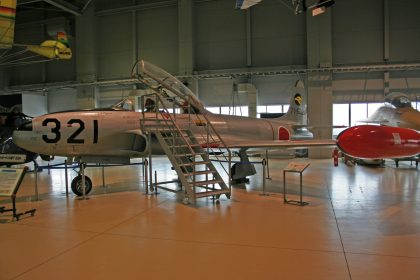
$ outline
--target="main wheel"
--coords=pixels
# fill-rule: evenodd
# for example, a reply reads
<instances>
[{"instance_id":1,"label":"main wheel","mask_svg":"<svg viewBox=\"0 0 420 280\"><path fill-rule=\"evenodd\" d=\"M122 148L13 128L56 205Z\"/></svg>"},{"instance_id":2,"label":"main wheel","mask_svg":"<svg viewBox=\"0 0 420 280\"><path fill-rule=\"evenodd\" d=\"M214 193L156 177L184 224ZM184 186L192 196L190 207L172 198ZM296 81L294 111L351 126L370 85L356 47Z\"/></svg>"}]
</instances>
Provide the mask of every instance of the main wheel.
<instances>
[{"instance_id":1,"label":"main wheel","mask_svg":"<svg viewBox=\"0 0 420 280\"><path fill-rule=\"evenodd\" d=\"M74 193L78 196L83 196L82 181L82 175L78 175L72 180L71 184L71 188L73 192ZM89 194L89 193L92 189L92 182L90 178L86 176L85 177L85 195Z\"/></svg>"}]
</instances>

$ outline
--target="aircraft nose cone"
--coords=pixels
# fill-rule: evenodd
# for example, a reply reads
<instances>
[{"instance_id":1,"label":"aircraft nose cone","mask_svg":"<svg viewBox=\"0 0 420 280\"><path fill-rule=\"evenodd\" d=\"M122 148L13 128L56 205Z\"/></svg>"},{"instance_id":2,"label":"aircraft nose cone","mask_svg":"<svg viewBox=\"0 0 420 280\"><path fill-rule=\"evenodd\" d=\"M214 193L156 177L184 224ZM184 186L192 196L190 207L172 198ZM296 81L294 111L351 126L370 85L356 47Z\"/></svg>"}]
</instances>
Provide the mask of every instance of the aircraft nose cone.
<instances>
[{"instance_id":1,"label":"aircraft nose cone","mask_svg":"<svg viewBox=\"0 0 420 280\"><path fill-rule=\"evenodd\" d=\"M12 138L13 138L13 142L18 146L25 149L28 144L31 141L26 140L27 138L27 134L28 132L32 132L32 121L28 121L18 127L18 129L13 131Z\"/></svg>"},{"instance_id":2,"label":"aircraft nose cone","mask_svg":"<svg viewBox=\"0 0 420 280\"><path fill-rule=\"evenodd\" d=\"M22 139L23 141L22 133L19 131L14 131L12 135L13 142L18 146L21 147L22 141L23 143Z\"/></svg>"}]
</instances>

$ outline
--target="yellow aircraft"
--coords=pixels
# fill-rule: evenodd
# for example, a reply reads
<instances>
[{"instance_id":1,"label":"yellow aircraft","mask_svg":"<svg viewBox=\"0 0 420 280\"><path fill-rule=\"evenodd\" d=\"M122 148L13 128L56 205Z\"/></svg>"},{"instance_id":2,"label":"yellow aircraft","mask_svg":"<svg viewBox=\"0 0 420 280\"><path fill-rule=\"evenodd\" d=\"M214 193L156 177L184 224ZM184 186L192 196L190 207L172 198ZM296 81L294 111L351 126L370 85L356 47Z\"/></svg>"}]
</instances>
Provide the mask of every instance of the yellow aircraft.
<instances>
[{"instance_id":1,"label":"yellow aircraft","mask_svg":"<svg viewBox=\"0 0 420 280\"><path fill-rule=\"evenodd\" d=\"M16 0L0 0L0 48L5 50L1 55L0 65L15 65L21 63L25 64L29 63L45 61L46 60L36 61L28 61L33 57L21 57L26 52L31 52L49 59L71 59L72 55L72 52L69 46L67 35L63 32L58 32L56 40L46 40L39 45L19 44L14 43L14 33L16 9ZM14 46L25 49L22 51L8 53Z\"/></svg>"}]
</instances>

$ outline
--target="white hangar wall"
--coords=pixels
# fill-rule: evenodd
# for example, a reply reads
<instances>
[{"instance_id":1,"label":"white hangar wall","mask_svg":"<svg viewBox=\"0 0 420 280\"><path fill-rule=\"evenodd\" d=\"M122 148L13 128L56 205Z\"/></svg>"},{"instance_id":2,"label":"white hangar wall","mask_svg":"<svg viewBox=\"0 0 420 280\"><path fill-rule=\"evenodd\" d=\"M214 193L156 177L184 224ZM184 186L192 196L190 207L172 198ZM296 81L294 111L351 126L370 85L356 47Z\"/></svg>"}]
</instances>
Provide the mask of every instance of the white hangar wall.
<instances>
[{"instance_id":1,"label":"white hangar wall","mask_svg":"<svg viewBox=\"0 0 420 280\"><path fill-rule=\"evenodd\" d=\"M278 0L265 0L248 11L234 10L234 0L191 1L191 12L184 6L190 1L92 1L89 22L94 25L82 27L85 36L91 37L94 43L86 43L75 23L81 18L57 15L51 12L37 11L22 12L16 27L16 41L39 42L47 38L45 28L61 20L69 32L75 58L69 61L56 61L4 69L1 81L5 90L26 85L34 85L81 80L81 77L88 77L88 81L98 81L129 78L131 67L138 58L146 59L174 74L226 73L258 69L262 71L274 68L309 68L309 62L318 52L310 38L331 31L331 61L319 61L321 67L361 64L366 65L420 62L420 22L417 14L420 9L420 2L415 0L339 0L329 11L331 19L327 25L331 30L325 29L318 19L309 19L309 15L295 15ZM420 71L407 71L403 69L390 71L387 79L383 72L334 73L331 79L333 102L381 101L386 87L408 93L413 97L420 94ZM297 77L293 75L278 76L254 76L242 78L241 82L253 83L258 91L259 104L278 103L287 103ZM225 79L199 79L196 85L197 93L207 106L227 104L231 99L234 80ZM99 101L95 105L111 103L110 96L118 96L119 89L96 88L93 92L100 100L103 95L106 102ZM319 52L329 46L321 39ZM89 62L89 67L76 63L77 59ZM60 97L56 90L50 98ZM80 105L68 103L71 109ZM88 52L77 52L88 48ZM59 104L53 100L49 104Z\"/></svg>"}]
</instances>

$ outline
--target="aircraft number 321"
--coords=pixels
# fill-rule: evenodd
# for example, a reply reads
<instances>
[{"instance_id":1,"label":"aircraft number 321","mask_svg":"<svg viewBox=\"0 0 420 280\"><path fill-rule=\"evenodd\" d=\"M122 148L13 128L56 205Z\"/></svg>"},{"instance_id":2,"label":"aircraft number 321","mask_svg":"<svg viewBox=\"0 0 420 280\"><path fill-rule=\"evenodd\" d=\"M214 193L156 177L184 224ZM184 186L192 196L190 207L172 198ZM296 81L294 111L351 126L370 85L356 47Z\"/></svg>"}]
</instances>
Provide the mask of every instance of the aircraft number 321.
<instances>
[{"instance_id":1,"label":"aircraft number 321","mask_svg":"<svg viewBox=\"0 0 420 280\"><path fill-rule=\"evenodd\" d=\"M52 125L50 133L54 134L54 136L51 136L43 134L42 139L47 143L56 143L60 141L61 137L61 124L59 120L55 118L47 118L42 121L42 126L49 126L49 124L53 124ZM70 127L76 126L75 130L67 139L67 143L72 144L82 144L86 141L83 139L78 137L85 128L85 122L80 119L71 119L67 122L67 126ZM93 120L93 142L95 145L98 141L98 120Z\"/></svg>"}]
</instances>

